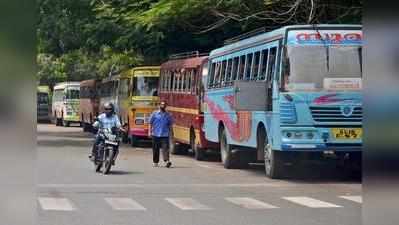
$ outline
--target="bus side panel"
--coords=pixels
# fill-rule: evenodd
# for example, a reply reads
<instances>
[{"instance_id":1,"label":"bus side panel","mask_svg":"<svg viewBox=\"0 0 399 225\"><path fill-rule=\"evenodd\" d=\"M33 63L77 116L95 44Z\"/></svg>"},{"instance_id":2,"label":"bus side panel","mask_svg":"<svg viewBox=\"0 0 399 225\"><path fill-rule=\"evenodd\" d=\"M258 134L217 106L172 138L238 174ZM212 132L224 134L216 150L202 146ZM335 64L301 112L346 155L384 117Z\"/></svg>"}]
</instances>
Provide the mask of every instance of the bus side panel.
<instances>
[{"instance_id":1,"label":"bus side panel","mask_svg":"<svg viewBox=\"0 0 399 225\"><path fill-rule=\"evenodd\" d=\"M205 119L205 135L207 140L214 142L219 142L219 124L222 123L225 128L228 143L231 143L232 139L238 139L239 135L239 130L236 113L233 110L233 88L227 88L225 89L214 90L210 90L206 93L205 100L206 104Z\"/></svg>"}]
</instances>

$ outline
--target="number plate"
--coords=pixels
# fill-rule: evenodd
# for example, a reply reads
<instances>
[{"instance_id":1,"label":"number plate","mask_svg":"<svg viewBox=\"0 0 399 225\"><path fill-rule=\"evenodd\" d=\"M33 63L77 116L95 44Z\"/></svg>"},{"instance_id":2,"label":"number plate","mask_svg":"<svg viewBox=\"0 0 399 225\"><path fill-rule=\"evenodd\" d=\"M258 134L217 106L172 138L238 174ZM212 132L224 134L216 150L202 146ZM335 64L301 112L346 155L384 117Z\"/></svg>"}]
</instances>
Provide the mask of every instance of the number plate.
<instances>
[{"instance_id":1,"label":"number plate","mask_svg":"<svg viewBox=\"0 0 399 225\"><path fill-rule=\"evenodd\" d=\"M117 142L113 142L111 141L105 140L105 144L108 144L116 146L119 144Z\"/></svg>"},{"instance_id":2,"label":"number plate","mask_svg":"<svg viewBox=\"0 0 399 225\"><path fill-rule=\"evenodd\" d=\"M332 128L332 133L335 139L358 139L362 138L362 128Z\"/></svg>"}]
</instances>

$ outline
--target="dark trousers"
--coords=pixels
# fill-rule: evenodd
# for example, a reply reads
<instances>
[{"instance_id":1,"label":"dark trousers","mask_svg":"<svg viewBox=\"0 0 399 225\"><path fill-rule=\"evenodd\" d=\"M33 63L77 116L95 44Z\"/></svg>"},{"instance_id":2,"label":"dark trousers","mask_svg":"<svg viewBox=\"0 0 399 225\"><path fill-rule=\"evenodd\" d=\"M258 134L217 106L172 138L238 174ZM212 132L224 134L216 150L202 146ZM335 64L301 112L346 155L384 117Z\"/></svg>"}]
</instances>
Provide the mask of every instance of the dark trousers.
<instances>
[{"instance_id":1,"label":"dark trousers","mask_svg":"<svg viewBox=\"0 0 399 225\"><path fill-rule=\"evenodd\" d=\"M162 149L162 154L164 162L169 161L169 138L167 137L153 137L152 140L153 158L153 162L155 163L159 163L160 151L161 147Z\"/></svg>"}]
</instances>

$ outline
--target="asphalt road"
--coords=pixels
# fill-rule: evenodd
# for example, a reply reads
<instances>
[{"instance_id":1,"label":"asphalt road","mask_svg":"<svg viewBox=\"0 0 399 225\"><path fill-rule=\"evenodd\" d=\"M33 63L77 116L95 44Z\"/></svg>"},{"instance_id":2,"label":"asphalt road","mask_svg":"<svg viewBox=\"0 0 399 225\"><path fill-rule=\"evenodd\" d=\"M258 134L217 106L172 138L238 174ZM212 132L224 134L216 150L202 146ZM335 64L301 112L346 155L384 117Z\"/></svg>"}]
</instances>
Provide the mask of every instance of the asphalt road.
<instances>
[{"instance_id":1,"label":"asphalt road","mask_svg":"<svg viewBox=\"0 0 399 225\"><path fill-rule=\"evenodd\" d=\"M105 176L94 172L93 166L87 158L92 142L91 135L83 133L80 128L72 127L66 128L43 124L38 126L37 143L38 147L37 166L37 196L39 220L38 224L45 225L213 225L349 225L361 225L361 180L337 169L328 163L304 165L302 169L293 169L293 176L284 180L272 180L265 177L262 165L251 165L249 169L227 170L222 167L216 156L211 156L208 161L195 161L191 156L172 156L173 168L152 168L151 151L146 144L139 148L133 148L129 146L122 146L120 155L116 165L110 174Z\"/></svg>"}]
</instances>

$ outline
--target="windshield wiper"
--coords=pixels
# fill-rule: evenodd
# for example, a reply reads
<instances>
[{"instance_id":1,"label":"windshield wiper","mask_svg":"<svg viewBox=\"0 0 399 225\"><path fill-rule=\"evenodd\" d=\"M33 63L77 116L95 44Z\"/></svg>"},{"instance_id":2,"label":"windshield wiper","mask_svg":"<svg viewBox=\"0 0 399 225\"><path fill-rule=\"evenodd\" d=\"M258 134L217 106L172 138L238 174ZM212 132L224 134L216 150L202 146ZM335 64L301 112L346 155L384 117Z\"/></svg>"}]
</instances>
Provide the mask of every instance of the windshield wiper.
<instances>
[{"instance_id":1,"label":"windshield wiper","mask_svg":"<svg viewBox=\"0 0 399 225\"><path fill-rule=\"evenodd\" d=\"M321 42L322 41L324 48L325 46L326 52L326 62L327 72L329 72L329 47L326 41L321 34L317 26L318 25L313 24L313 28L317 33L320 37Z\"/></svg>"}]
</instances>

